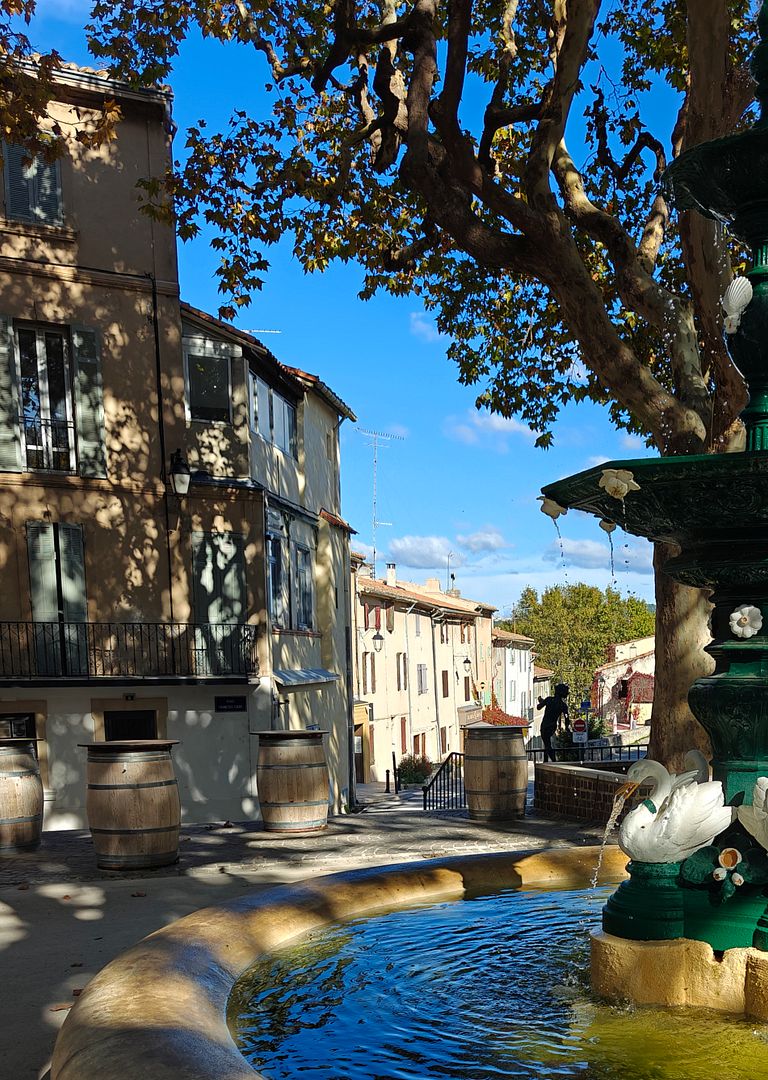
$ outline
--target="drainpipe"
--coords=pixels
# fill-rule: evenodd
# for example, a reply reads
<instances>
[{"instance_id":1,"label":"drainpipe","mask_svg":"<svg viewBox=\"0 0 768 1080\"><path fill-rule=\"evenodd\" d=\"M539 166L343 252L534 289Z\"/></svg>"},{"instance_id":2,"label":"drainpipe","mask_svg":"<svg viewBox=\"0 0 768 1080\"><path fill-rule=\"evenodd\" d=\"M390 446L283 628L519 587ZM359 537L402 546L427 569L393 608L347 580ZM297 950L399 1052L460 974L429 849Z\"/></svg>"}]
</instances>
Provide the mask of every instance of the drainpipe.
<instances>
[{"instance_id":1,"label":"drainpipe","mask_svg":"<svg viewBox=\"0 0 768 1080\"><path fill-rule=\"evenodd\" d=\"M430 621L432 644L434 683L435 714L436 732L436 745L437 757L439 758L442 753L440 733L439 698L437 680L437 660L435 636L435 624L430 615Z\"/></svg>"},{"instance_id":2,"label":"drainpipe","mask_svg":"<svg viewBox=\"0 0 768 1080\"><path fill-rule=\"evenodd\" d=\"M171 534L166 454L166 442L162 385L162 373L157 286L154 274L148 274L151 283L152 297L152 318L154 342L156 387L158 414L158 435L161 460L160 475L163 485L163 502L166 533L166 546L169 594L169 618L172 626L175 622L173 599L173 571L171 549ZM173 650L175 640L171 634L171 645Z\"/></svg>"},{"instance_id":3,"label":"drainpipe","mask_svg":"<svg viewBox=\"0 0 768 1080\"><path fill-rule=\"evenodd\" d=\"M408 701L408 730L410 742L410 748L412 748L413 742L412 694L412 682L409 669L410 665L410 651L408 627L408 618L419 601L415 601L407 610L405 614L405 629L406 659L405 670L406 686Z\"/></svg>"}]
</instances>

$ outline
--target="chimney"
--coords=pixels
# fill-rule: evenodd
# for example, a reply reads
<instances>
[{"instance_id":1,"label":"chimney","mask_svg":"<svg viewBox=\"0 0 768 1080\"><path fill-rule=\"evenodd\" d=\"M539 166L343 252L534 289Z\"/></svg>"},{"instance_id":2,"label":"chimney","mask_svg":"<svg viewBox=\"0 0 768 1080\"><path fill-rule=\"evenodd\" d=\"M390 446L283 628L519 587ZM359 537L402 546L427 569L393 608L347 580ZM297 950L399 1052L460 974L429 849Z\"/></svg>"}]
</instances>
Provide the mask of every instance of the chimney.
<instances>
[{"instance_id":1,"label":"chimney","mask_svg":"<svg viewBox=\"0 0 768 1080\"><path fill-rule=\"evenodd\" d=\"M440 580L437 578L429 578L425 581L424 588L426 592L438 593L442 591L441 589Z\"/></svg>"},{"instance_id":2,"label":"chimney","mask_svg":"<svg viewBox=\"0 0 768 1080\"><path fill-rule=\"evenodd\" d=\"M386 584L391 587L395 587L397 583L396 563L386 563Z\"/></svg>"}]
</instances>

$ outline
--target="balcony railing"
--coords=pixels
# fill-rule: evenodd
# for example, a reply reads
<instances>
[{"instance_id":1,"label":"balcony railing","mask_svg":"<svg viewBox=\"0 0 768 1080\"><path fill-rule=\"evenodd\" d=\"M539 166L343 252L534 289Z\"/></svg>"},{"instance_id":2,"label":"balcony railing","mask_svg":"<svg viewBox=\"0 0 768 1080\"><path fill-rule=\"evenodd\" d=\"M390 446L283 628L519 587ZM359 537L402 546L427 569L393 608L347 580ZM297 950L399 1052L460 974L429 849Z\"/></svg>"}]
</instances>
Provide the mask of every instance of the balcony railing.
<instances>
[{"instance_id":1,"label":"balcony railing","mask_svg":"<svg viewBox=\"0 0 768 1080\"><path fill-rule=\"evenodd\" d=\"M75 438L74 425L71 421L35 417L24 417L22 421L27 469L31 469L70 473L75 471Z\"/></svg>"},{"instance_id":2,"label":"balcony railing","mask_svg":"<svg viewBox=\"0 0 768 1080\"><path fill-rule=\"evenodd\" d=\"M93 678L211 678L255 676L258 672L256 626L242 624L95 623L57 621L53 622L0 622L0 679Z\"/></svg>"}]
</instances>

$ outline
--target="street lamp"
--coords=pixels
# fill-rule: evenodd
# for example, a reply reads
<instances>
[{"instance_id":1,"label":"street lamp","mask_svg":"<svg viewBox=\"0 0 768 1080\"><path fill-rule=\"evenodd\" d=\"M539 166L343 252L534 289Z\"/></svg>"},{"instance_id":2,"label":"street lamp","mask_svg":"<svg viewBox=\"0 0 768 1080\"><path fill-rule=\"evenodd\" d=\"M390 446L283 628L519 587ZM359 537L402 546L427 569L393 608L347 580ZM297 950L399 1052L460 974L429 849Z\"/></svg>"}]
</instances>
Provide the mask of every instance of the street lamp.
<instances>
[{"instance_id":1,"label":"street lamp","mask_svg":"<svg viewBox=\"0 0 768 1080\"><path fill-rule=\"evenodd\" d=\"M380 631L377 631L374 635L372 640L374 649L376 653L380 653L382 651L384 644L384 638Z\"/></svg>"},{"instance_id":2,"label":"street lamp","mask_svg":"<svg viewBox=\"0 0 768 1080\"><path fill-rule=\"evenodd\" d=\"M176 449L171 456L170 467L170 483L174 494L180 497L186 496L189 490L191 478L191 471L187 462L182 456L181 449Z\"/></svg>"},{"instance_id":3,"label":"street lamp","mask_svg":"<svg viewBox=\"0 0 768 1080\"><path fill-rule=\"evenodd\" d=\"M472 666L469 657L466 657L463 662L463 667L466 674L470 674Z\"/></svg>"}]
</instances>

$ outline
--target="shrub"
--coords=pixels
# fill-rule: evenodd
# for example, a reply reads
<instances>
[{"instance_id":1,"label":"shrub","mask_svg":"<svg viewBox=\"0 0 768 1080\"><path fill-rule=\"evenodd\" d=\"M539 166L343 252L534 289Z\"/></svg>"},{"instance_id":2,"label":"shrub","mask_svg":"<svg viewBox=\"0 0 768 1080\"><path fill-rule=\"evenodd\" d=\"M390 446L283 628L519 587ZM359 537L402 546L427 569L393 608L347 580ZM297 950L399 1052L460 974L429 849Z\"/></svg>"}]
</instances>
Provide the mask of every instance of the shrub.
<instances>
[{"instance_id":1,"label":"shrub","mask_svg":"<svg viewBox=\"0 0 768 1080\"><path fill-rule=\"evenodd\" d=\"M399 763L398 768L399 777L402 784L414 783L415 784L423 784L431 776L433 769L431 761L425 756L416 756L409 754L402 757Z\"/></svg>"}]
</instances>

